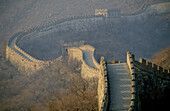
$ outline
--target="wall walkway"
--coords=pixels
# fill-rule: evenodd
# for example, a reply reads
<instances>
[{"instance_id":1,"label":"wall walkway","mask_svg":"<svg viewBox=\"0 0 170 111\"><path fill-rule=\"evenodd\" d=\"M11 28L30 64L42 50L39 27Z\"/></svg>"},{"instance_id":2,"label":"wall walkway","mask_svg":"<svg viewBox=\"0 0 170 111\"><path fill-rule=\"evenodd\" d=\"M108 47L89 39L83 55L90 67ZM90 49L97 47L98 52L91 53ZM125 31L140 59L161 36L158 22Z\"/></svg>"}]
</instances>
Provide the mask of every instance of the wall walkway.
<instances>
[{"instance_id":1,"label":"wall walkway","mask_svg":"<svg viewBox=\"0 0 170 111\"><path fill-rule=\"evenodd\" d=\"M95 48L91 46L87 45L82 45L84 46L69 48L68 50L68 54L69 58L73 58L78 60L81 61L82 65L81 66L81 73L82 77L87 79L88 78L98 78L98 76L100 72L100 66L96 61L94 57L94 52Z\"/></svg>"},{"instance_id":2,"label":"wall walkway","mask_svg":"<svg viewBox=\"0 0 170 111\"><path fill-rule=\"evenodd\" d=\"M121 110L121 111L125 110L123 111L128 111L128 110L131 106L132 95L131 84L131 78L129 70L127 63L119 63L117 64L109 64L107 65L108 69L109 88L109 105L108 107L110 111L116 111Z\"/></svg>"}]
</instances>

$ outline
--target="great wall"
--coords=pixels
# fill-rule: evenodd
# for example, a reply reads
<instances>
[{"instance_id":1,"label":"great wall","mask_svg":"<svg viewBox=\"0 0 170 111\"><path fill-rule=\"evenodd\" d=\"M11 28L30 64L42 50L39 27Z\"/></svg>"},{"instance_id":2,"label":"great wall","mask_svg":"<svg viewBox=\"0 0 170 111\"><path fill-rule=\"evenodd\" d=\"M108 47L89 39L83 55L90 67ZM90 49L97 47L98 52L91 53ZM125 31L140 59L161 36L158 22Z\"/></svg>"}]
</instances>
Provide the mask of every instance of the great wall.
<instances>
[{"instance_id":1,"label":"great wall","mask_svg":"<svg viewBox=\"0 0 170 111\"><path fill-rule=\"evenodd\" d=\"M127 52L127 63L122 63L110 64L105 61L103 56L101 57L100 64L95 61L94 54L95 48L91 46L87 45L82 45L84 46L68 48L67 53L70 58L74 58L81 61L81 74L84 79L91 78L98 78L98 103L99 111L114 110L139 111L143 104L143 100L142 95L147 94L153 98L149 98L151 101L155 99L158 94L164 94L164 91L170 87L170 70L163 69L163 68L152 63L146 60L141 58L139 61L135 60L135 56L129 52ZM63 19L40 25L36 27L31 28L15 34L11 37L6 47L6 57L21 73L29 75L34 73L39 70L43 69L45 67L50 65L54 61L60 61L62 57L57 58L51 61L45 61L39 60L25 52L22 48L18 46L18 42L22 41L23 38L39 37L43 34L55 32L64 32L69 30L76 31L82 31L93 30L107 20L107 17L100 15L92 16L88 16L72 17ZM141 9L131 14L120 14L119 17L123 17L129 19L142 19L146 16L151 14L155 14L170 13L170 2L166 3L162 3L150 5L142 5Z\"/></svg>"}]
</instances>

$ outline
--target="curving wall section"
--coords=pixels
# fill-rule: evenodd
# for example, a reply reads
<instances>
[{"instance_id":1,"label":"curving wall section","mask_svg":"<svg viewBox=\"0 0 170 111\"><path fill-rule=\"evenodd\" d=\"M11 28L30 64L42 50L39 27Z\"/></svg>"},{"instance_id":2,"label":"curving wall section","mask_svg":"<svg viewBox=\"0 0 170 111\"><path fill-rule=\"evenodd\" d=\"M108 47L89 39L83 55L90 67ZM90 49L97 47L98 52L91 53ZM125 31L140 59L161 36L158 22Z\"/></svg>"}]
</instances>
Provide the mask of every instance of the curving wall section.
<instances>
[{"instance_id":1,"label":"curving wall section","mask_svg":"<svg viewBox=\"0 0 170 111\"><path fill-rule=\"evenodd\" d=\"M85 79L98 78L98 76L100 72L100 67L98 66L100 66L96 61L94 57L94 53L95 49L94 47L88 45L84 45L84 46L69 48L68 50L68 54L69 58L78 59L76 60L81 61L82 65L81 66L81 76ZM86 50L90 52L91 53L90 58L92 58L92 64L98 69L96 69L92 67L88 64L87 63L85 59L84 58L85 55L83 53L84 50Z\"/></svg>"},{"instance_id":2,"label":"curving wall section","mask_svg":"<svg viewBox=\"0 0 170 111\"><path fill-rule=\"evenodd\" d=\"M78 16L67 18L62 19L55 21L50 22L34 27L32 27L24 31L20 32L17 33L12 36L8 43L8 45L6 49L6 58L10 60L14 65L18 67L19 70L23 73L24 73L24 69L27 74L31 74L36 71L34 70L39 70L43 67L47 65L53 61L42 61L35 58L28 54L19 47L19 42L23 40L21 39L35 37L41 37L41 35L50 33L54 32L58 32L75 31L91 31L100 29L100 26L104 23L106 23L106 18L105 18L102 16L88 15L90 16ZM125 15L126 14L120 14L120 17L123 17L128 19L137 18L141 18L147 15L153 14L157 14L166 13L170 12L170 2L165 2L167 3L151 4L153 5L144 4L140 9L133 13ZM93 64L94 62L96 68L99 69L99 66L97 62L95 61L94 56L93 54L92 56ZM85 47L93 52L94 49L89 47ZM25 61L29 61L29 62L25 63L19 61L22 61L17 58L23 59L21 60ZM26 65L24 65L28 63L29 64L30 61L32 65ZM20 64L23 64L23 67L21 68L22 65ZM142 13L145 11L147 13ZM26 69L30 69L30 71L28 70ZM84 73L86 71L85 69Z\"/></svg>"},{"instance_id":3,"label":"curving wall section","mask_svg":"<svg viewBox=\"0 0 170 111\"><path fill-rule=\"evenodd\" d=\"M92 55L91 54L92 60L92 61L97 69L100 69L100 65L99 64L94 57L94 54L95 48L89 45L85 45L78 47L82 50L86 50L90 51Z\"/></svg>"},{"instance_id":4,"label":"curving wall section","mask_svg":"<svg viewBox=\"0 0 170 111\"><path fill-rule=\"evenodd\" d=\"M81 61L82 65L81 66L81 74L84 79L98 78L98 105L99 111L105 111L107 110L107 106L109 101L108 88L108 80L107 75L106 62L104 61L104 57L101 57L101 59L100 64L97 63L94 57L94 54L95 48L89 45L82 45L84 46L69 48L68 50L68 54L69 58L73 58L78 60ZM86 62L85 57L84 59L83 55L84 57L83 50L87 50L91 52L91 56L93 64L97 69L90 67Z\"/></svg>"},{"instance_id":5,"label":"curving wall section","mask_svg":"<svg viewBox=\"0 0 170 111\"><path fill-rule=\"evenodd\" d=\"M18 53L8 46L6 48L6 57L14 66L18 68L18 69L21 73L28 74L28 75L32 74L38 70L42 69L45 65L45 64L40 63L32 62L28 60L23 57Z\"/></svg>"},{"instance_id":6,"label":"curving wall section","mask_svg":"<svg viewBox=\"0 0 170 111\"><path fill-rule=\"evenodd\" d=\"M37 71L42 69L47 66L54 61L59 60L61 60L61 56L58 58L54 60L50 61L45 61L39 60L33 57L19 47L19 42L26 38L29 39L36 37L41 37L42 34L46 34L54 32L63 32L72 30L73 31L86 31L95 29L100 22L103 21L103 17L99 16L78 16L76 17L72 17L63 19L56 21L51 22L44 24L38 25L40 26L33 27L24 31L16 33L12 36L8 42L8 44L6 47L6 58L15 66L16 66L21 73L30 75ZM93 74L96 73L96 68L94 71L93 68L86 66L86 64L84 62L83 69L89 69L87 70L83 70L83 72L91 71L88 73L92 72ZM93 59L97 68L98 67L97 62L96 63L93 57L92 61Z\"/></svg>"},{"instance_id":7,"label":"curving wall section","mask_svg":"<svg viewBox=\"0 0 170 111\"><path fill-rule=\"evenodd\" d=\"M56 60L60 60L62 58L60 57L52 61L42 61L35 58L31 56L25 52L20 48L16 45L16 41L18 40L18 36L20 38L24 36L24 33L19 32L19 33L13 35L9 41L7 46L6 47L6 57L16 68L17 66L18 72L19 70L22 74L26 74L29 75L34 73L39 70L43 69L44 67L49 66L49 64Z\"/></svg>"}]
</instances>

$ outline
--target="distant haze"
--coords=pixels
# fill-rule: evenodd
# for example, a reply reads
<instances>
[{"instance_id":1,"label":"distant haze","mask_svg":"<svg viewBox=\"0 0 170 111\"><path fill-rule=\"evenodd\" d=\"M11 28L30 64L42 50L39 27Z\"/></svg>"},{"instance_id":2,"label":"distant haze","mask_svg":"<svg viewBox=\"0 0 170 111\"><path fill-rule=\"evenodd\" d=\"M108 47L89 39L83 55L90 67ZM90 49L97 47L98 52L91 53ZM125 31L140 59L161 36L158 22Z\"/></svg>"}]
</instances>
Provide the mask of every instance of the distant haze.
<instances>
[{"instance_id":1,"label":"distant haze","mask_svg":"<svg viewBox=\"0 0 170 111\"><path fill-rule=\"evenodd\" d=\"M154 53L158 51L162 48L166 47L169 42L169 24L169 15L162 17L153 17L152 20L148 18L146 21L131 21L130 23L124 19L124 23L120 20L116 23L112 23L118 26L109 27L101 32L85 32L80 34L74 33L70 37L70 31L67 35L63 35L59 38L52 39L48 38L52 42L48 41L49 42L45 43L47 48L52 46L54 50L49 53L48 55L40 56L43 53L38 53L38 49L34 48L31 50L32 55L37 56L41 59L45 58L46 59L50 58L54 58L60 55L61 46L55 45L55 41L57 45L60 40L67 40L66 37L67 36L74 39L76 36L78 40L86 40L88 45L89 44L93 46L97 49L96 53L98 58L102 55L107 56L108 59L118 59L125 60L125 56L123 56L127 50L133 51L135 53L139 56L150 58ZM94 8L119 8L122 13L129 13L134 12L138 9L145 3L153 3L161 1L169 1L167 0L108 0L50 0L16 0L18 1L10 0L0 0L0 36L2 44L6 44L9 38L16 32L50 21L67 17L85 15L90 15L94 14ZM29 45L32 47L38 44L32 44L28 40L25 50L31 49ZM93 41L89 40L87 39L93 37L94 37ZM95 38L96 35L102 39ZM43 46L40 41L40 45L43 49ZM108 46L103 46L105 43ZM98 40L97 42L93 42L96 40ZM35 40L34 43L38 43ZM100 45L101 41L103 45Z\"/></svg>"}]
</instances>

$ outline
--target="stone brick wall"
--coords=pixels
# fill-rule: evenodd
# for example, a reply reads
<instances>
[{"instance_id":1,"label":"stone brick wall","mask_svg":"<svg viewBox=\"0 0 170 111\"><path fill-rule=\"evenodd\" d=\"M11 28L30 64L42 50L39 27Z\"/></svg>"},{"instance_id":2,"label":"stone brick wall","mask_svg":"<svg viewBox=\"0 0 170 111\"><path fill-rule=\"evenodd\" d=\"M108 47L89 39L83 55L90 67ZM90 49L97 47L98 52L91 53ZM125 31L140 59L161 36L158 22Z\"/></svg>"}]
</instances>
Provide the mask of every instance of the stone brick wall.
<instances>
[{"instance_id":1,"label":"stone brick wall","mask_svg":"<svg viewBox=\"0 0 170 111\"><path fill-rule=\"evenodd\" d=\"M100 65L99 64L94 57L94 54L95 48L89 45L84 45L80 47L80 49L85 50L90 50L92 53L92 59L95 66L99 69L100 69Z\"/></svg>"},{"instance_id":2,"label":"stone brick wall","mask_svg":"<svg viewBox=\"0 0 170 111\"><path fill-rule=\"evenodd\" d=\"M70 29L74 31L86 31L95 29L96 25L103 21L103 18L98 16L90 15L88 16L79 16L61 19L56 21L53 21L48 23L42 24L38 26L29 28L29 29L17 33L12 36L8 43L8 45L6 48L6 57L13 65L17 67L20 72L26 74L32 74L37 71L42 69L43 67L47 66L54 61L42 61L35 58L28 54L19 47L19 42L26 37L33 37L37 34L41 33L45 34L46 33L52 33L53 31L62 32L69 31ZM91 73L88 77L92 77L95 75L96 79L97 77L98 70L96 70L90 67L83 61L82 63L84 64L82 68L84 69L82 71L84 74L84 77L87 78L87 76L85 73ZM10 48L11 44L11 43L15 38L16 40L13 47L14 48ZM31 60L32 61L29 61L21 55L18 53L22 53L25 56ZM97 68L99 66L93 56L93 60ZM59 60L62 58L60 57L56 59L54 60ZM12 49L15 48L18 52L14 52L16 51ZM77 54L78 56L77 51L73 56ZM76 58L81 58L81 56L79 57ZM27 36L30 35L32 36Z\"/></svg>"},{"instance_id":3,"label":"stone brick wall","mask_svg":"<svg viewBox=\"0 0 170 111\"><path fill-rule=\"evenodd\" d=\"M163 69L163 68L152 63L142 58L139 59L139 61L135 60L135 58L133 54L129 55L129 61L127 56L127 62L130 68L132 68L129 70L133 73L134 77L132 77L134 80L134 84L132 79L132 87L135 86L134 92L135 96L135 103L134 104L136 109L134 110L139 111L147 111L156 110L154 111L168 109L169 105L166 101L169 101L170 97L170 75L169 70Z\"/></svg>"},{"instance_id":4,"label":"stone brick wall","mask_svg":"<svg viewBox=\"0 0 170 111\"><path fill-rule=\"evenodd\" d=\"M108 14L108 9L95 9L95 14L96 16L101 15L106 16L107 18Z\"/></svg>"},{"instance_id":5,"label":"stone brick wall","mask_svg":"<svg viewBox=\"0 0 170 111\"><path fill-rule=\"evenodd\" d=\"M84 79L97 78L98 78L99 72L100 72L99 65L96 61L97 60L93 60L96 59L92 56L93 61L95 61L96 67L99 69L95 69L87 65L83 58L83 51L81 51L87 49L93 52L91 53L94 54L94 49L95 51L94 47L88 45L84 45L84 46L69 48L68 51L68 57L71 58L76 59L82 63L81 66L81 75Z\"/></svg>"},{"instance_id":6,"label":"stone brick wall","mask_svg":"<svg viewBox=\"0 0 170 111\"><path fill-rule=\"evenodd\" d=\"M67 60L70 60L70 58L77 59L78 61L82 61L83 55L83 54L80 48L76 47L72 47L74 48L68 48L68 57L69 59Z\"/></svg>"},{"instance_id":7,"label":"stone brick wall","mask_svg":"<svg viewBox=\"0 0 170 111\"><path fill-rule=\"evenodd\" d=\"M170 98L169 93L170 95L170 79L167 78L167 79L161 77L155 74L147 72L143 72L145 71L138 69L140 68L135 68L137 74L136 77L137 94L138 110L141 111L148 111L155 110L153 111L167 110L165 109L169 108L169 104L166 102L168 102Z\"/></svg>"},{"instance_id":8,"label":"stone brick wall","mask_svg":"<svg viewBox=\"0 0 170 111\"><path fill-rule=\"evenodd\" d=\"M19 54L9 47L7 45L6 50L6 57L14 66L18 68L18 69L21 73L29 75L32 74L38 70L42 69L45 65L43 64L31 62L24 58Z\"/></svg>"},{"instance_id":9,"label":"stone brick wall","mask_svg":"<svg viewBox=\"0 0 170 111\"><path fill-rule=\"evenodd\" d=\"M170 12L170 7L169 9L170 5L170 2L168 1L166 2L160 2L156 4L155 3L153 4L145 4L139 9L132 13L126 14L121 14L121 17L123 17L127 19L129 21L140 20L144 20L148 18L149 17L151 16L149 15L158 15L168 13Z\"/></svg>"},{"instance_id":10,"label":"stone brick wall","mask_svg":"<svg viewBox=\"0 0 170 111\"><path fill-rule=\"evenodd\" d=\"M99 111L107 111L108 104L109 100L108 87L108 83L107 70L107 66L105 60L104 62L104 57L101 57L100 66L100 70L98 82L98 105Z\"/></svg>"},{"instance_id":11,"label":"stone brick wall","mask_svg":"<svg viewBox=\"0 0 170 111\"><path fill-rule=\"evenodd\" d=\"M169 70L165 69L161 68L163 67L157 66L157 65L150 62L149 61L142 58L140 58L138 63L138 61L135 61L135 65L141 69L145 71L159 75L159 76L164 75L164 77L169 77L168 74L169 72L170 74L170 68Z\"/></svg>"},{"instance_id":12,"label":"stone brick wall","mask_svg":"<svg viewBox=\"0 0 170 111\"><path fill-rule=\"evenodd\" d=\"M17 70L19 71L23 74L29 75L35 73L35 72L40 70L44 68L45 67L51 65L49 64L54 62L52 61L56 61L57 59L57 61L61 60L61 57L54 59L56 60L50 61L42 61L38 60L31 56L26 53L18 47L15 44L16 49L18 50L30 59L33 61L30 61L23 57L18 53L13 50L13 49L8 46L6 48L6 59L8 59L11 63L12 64L19 69Z\"/></svg>"},{"instance_id":13,"label":"stone brick wall","mask_svg":"<svg viewBox=\"0 0 170 111\"><path fill-rule=\"evenodd\" d=\"M134 63L134 55L129 52L127 52L127 62L129 69L131 77L131 88L132 92L131 99L131 103L129 109L129 111L131 111L136 110L137 104L136 99L137 101L136 95L137 97L136 92L136 75Z\"/></svg>"},{"instance_id":14,"label":"stone brick wall","mask_svg":"<svg viewBox=\"0 0 170 111\"><path fill-rule=\"evenodd\" d=\"M48 65L54 61L42 61L35 58L31 56L25 52L20 48L16 45L16 41L18 41L18 37L21 38L25 35L23 35L24 33L22 32L18 32L20 33L14 34L9 41L7 46L6 47L6 59L8 59L18 70L19 71L23 74L29 75L32 74L37 71L42 69L47 66L50 66ZM56 59L54 60L59 60L61 57ZM22 54L24 55L21 55ZM25 58L26 57L28 58ZM29 59L31 60L28 60Z\"/></svg>"}]
</instances>

